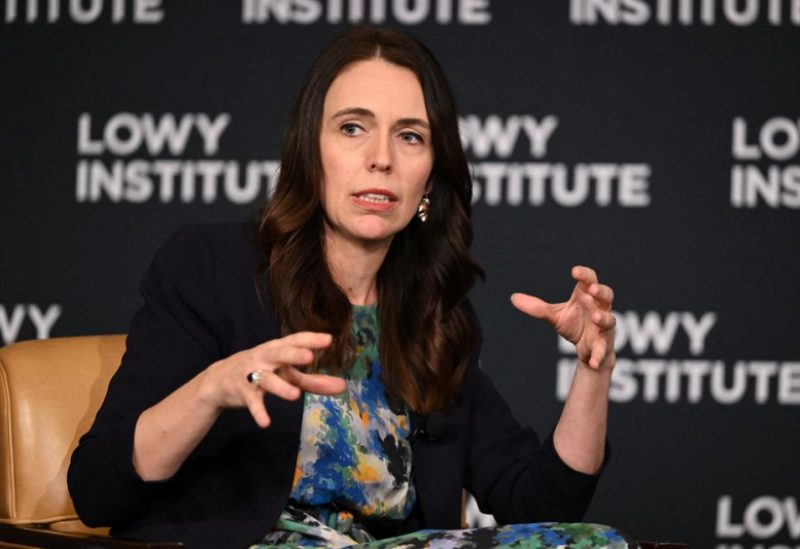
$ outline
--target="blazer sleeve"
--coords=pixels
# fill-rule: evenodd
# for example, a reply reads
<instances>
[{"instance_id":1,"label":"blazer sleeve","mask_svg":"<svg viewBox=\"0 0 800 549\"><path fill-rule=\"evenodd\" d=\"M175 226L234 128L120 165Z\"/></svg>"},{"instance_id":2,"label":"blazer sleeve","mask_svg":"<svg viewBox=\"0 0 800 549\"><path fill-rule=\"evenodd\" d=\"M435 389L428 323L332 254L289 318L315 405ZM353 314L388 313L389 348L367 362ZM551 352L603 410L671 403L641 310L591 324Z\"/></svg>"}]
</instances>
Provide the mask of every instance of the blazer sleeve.
<instances>
[{"instance_id":1,"label":"blazer sleeve","mask_svg":"<svg viewBox=\"0 0 800 549\"><path fill-rule=\"evenodd\" d=\"M121 366L111 379L106 396L89 431L82 437L72 456L68 474L69 490L79 516L88 526L124 525L138 517L159 492L161 483L143 482L132 465L134 428L141 412L158 402L220 357L219 329L216 325L212 251L202 231L195 227L180 230L170 237L158 252L139 287L144 302L132 321Z\"/></svg>"},{"instance_id":2,"label":"blazer sleeve","mask_svg":"<svg viewBox=\"0 0 800 549\"><path fill-rule=\"evenodd\" d=\"M473 405L473 422L470 435L469 454L466 475L466 488L474 496L481 510L492 514L501 523L546 522L575 522L581 520L591 501L600 474L590 475L573 470L561 460L553 445L552 431L543 443L529 427L523 428L514 418L508 406L485 374L478 372Z\"/></svg>"},{"instance_id":3,"label":"blazer sleeve","mask_svg":"<svg viewBox=\"0 0 800 549\"><path fill-rule=\"evenodd\" d=\"M597 475L590 475L575 471L563 462L554 448L552 433L542 442L531 428L521 426L487 375L480 370L477 351L465 381L466 392L465 397L471 404L471 420L465 483L466 488L475 498L482 512L493 514L499 523L524 523L548 521L569 522L580 521L588 508L600 475L608 460L609 448L606 442L604 463Z\"/></svg>"}]
</instances>

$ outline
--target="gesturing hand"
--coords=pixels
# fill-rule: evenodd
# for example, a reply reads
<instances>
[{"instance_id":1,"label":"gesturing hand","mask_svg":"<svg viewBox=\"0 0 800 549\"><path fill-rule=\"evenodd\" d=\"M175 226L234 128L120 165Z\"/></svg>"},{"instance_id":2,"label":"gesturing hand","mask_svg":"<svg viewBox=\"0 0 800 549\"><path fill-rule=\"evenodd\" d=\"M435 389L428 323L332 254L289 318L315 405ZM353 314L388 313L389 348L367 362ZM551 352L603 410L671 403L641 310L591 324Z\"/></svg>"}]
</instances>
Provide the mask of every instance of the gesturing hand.
<instances>
[{"instance_id":1,"label":"gesturing hand","mask_svg":"<svg viewBox=\"0 0 800 549\"><path fill-rule=\"evenodd\" d=\"M313 362L313 350L329 347L332 340L330 334L311 332L299 332L278 339L272 340L232 355L211 365L205 372L208 398L218 409L227 408L247 407L258 425L264 428L271 422L263 401L264 393L270 393L286 400L294 400L300 397L302 391L330 395L341 393L347 386L343 379L322 374L308 374L300 371L296 366L307 366ZM258 372L253 383L248 380L248 374Z\"/></svg>"},{"instance_id":2,"label":"gesturing hand","mask_svg":"<svg viewBox=\"0 0 800 549\"><path fill-rule=\"evenodd\" d=\"M543 319L552 325L559 335L575 344L579 361L595 369L605 366L613 367L615 359L614 348L614 333L615 319L611 311L614 293L610 287L599 283L595 271L588 267L574 266L570 275L577 282L568 301L554 304L548 303L534 296L515 292L511 297L512 302L516 308L536 318Z\"/></svg>"}]
</instances>

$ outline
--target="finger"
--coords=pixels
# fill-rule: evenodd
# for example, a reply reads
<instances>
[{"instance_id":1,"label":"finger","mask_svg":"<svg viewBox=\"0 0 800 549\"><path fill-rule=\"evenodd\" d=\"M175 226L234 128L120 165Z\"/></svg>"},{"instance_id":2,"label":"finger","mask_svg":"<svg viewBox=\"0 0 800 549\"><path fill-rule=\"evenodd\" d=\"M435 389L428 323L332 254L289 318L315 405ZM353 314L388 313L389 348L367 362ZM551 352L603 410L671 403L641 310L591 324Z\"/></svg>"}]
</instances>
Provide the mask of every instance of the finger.
<instances>
[{"instance_id":1,"label":"finger","mask_svg":"<svg viewBox=\"0 0 800 549\"><path fill-rule=\"evenodd\" d=\"M245 402L246 406L259 427L264 428L268 427L271 423L271 419L266 410L263 400L263 392L256 390L249 390L245 396Z\"/></svg>"},{"instance_id":2,"label":"finger","mask_svg":"<svg viewBox=\"0 0 800 549\"><path fill-rule=\"evenodd\" d=\"M308 349L320 349L328 347L332 341L332 335L327 333L303 331L305 332L297 332L284 337L266 342L262 345L269 348L282 346L287 344L291 346L307 348Z\"/></svg>"},{"instance_id":3,"label":"finger","mask_svg":"<svg viewBox=\"0 0 800 549\"><path fill-rule=\"evenodd\" d=\"M299 388L288 382L279 376L273 373L265 373L259 382L258 388L285 400L295 400L300 397L301 392Z\"/></svg>"},{"instance_id":4,"label":"finger","mask_svg":"<svg viewBox=\"0 0 800 549\"><path fill-rule=\"evenodd\" d=\"M604 358L605 358L608 347L605 339L599 338L593 342L591 349L591 353L589 361L589 366L595 369L599 368Z\"/></svg>"},{"instance_id":5,"label":"finger","mask_svg":"<svg viewBox=\"0 0 800 549\"><path fill-rule=\"evenodd\" d=\"M518 292L511 295L511 303L519 310L527 314L536 318L546 320L552 324L554 321L553 312L554 314L554 306L537 297Z\"/></svg>"},{"instance_id":6,"label":"finger","mask_svg":"<svg viewBox=\"0 0 800 549\"><path fill-rule=\"evenodd\" d=\"M261 360L276 364L276 367L286 364L299 365L307 365L313 362L314 356L313 352L307 348L295 346L288 344L283 344L279 346L263 347L259 349L258 357Z\"/></svg>"},{"instance_id":7,"label":"finger","mask_svg":"<svg viewBox=\"0 0 800 549\"><path fill-rule=\"evenodd\" d=\"M592 297L606 305L611 305L613 301L614 297L614 293L612 288L603 284L595 283L590 285L588 291Z\"/></svg>"},{"instance_id":8,"label":"finger","mask_svg":"<svg viewBox=\"0 0 800 549\"><path fill-rule=\"evenodd\" d=\"M594 283L598 283L598 278L596 272L592 269L588 267L582 266L574 266L571 271L572 278L587 287Z\"/></svg>"},{"instance_id":9,"label":"finger","mask_svg":"<svg viewBox=\"0 0 800 549\"><path fill-rule=\"evenodd\" d=\"M342 393L346 388L346 381L338 377L321 374L306 374L292 367L286 367L281 369L281 374L288 382L308 392L324 395L334 395Z\"/></svg>"},{"instance_id":10,"label":"finger","mask_svg":"<svg viewBox=\"0 0 800 549\"><path fill-rule=\"evenodd\" d=\"M616 323L616 318L612 313L605 311L595 311L591 316L592 322L596 325L603 331L610 330L614 328Z\"/></svg>"}]
</instances>

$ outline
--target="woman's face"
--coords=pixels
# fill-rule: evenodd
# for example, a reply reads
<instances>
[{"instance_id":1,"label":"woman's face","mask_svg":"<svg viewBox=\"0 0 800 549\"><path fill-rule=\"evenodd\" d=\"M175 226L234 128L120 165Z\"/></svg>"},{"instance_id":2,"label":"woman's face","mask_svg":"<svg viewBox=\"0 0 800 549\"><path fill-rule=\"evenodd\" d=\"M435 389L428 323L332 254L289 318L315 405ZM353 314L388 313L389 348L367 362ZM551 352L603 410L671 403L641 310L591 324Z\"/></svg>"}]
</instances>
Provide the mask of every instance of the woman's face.
<instances>
[{"instance_id":1,"label":"woman's face","mask_svg":"<svg viewBox=\"0 0 800 549\"><path fill-rule=\"evenodd\" d=\"M414 72L376 57L349 65L334 79L325 97L320 136L320 146L323 175L321 200L326 216L326 237L335 241L343 239L364 245L389 244L393 236L400 231L411 221L426 190L433 163L430 128L421 87Z\"/></svg>"}]
</instances>

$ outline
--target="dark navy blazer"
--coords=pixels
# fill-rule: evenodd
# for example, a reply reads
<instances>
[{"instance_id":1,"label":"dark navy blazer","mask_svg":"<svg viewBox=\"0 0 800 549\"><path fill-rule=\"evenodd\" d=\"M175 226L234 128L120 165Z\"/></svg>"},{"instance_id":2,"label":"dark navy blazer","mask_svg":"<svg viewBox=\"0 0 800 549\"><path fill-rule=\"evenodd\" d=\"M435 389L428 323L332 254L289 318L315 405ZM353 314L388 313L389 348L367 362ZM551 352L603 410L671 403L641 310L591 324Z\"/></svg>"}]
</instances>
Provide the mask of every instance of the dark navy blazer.
<instances>
[{"instance_id":1,"label":"dark navy blazer","mask_svg":"<svg viewBox=\"0 0 800 549\"><path fill-rule=\"evenodd\" d=\"M189 548L239 548L255 542L274 526L290 495L302 421L302 399L290 402L267 395L266 405L273 422L269 429L259 429L246 410L226 410L175 475L162 482L143 482L132 467L133 434L138 415L218 360L281 335L259 267L264 264L251 227L246 225L189 226L172 235L158 252L140 287L145 302L133 319L127 339L127 350L94 423L73 454L68 475L69 489L80 518L88 525L111 525L113 535L132 539L186 542ZM532 430L521 427L478 364L479 344L464 377L458 404L447 412L446 431L440 440L417 439L413 446L413 472L419 506L401 530L460 527L461 488L474 494L481 508L502 522L571 521L580 520L593 494L598 476L577 473L561 462L549 437L541 444Z\"/></svg>"}]
</instances>

